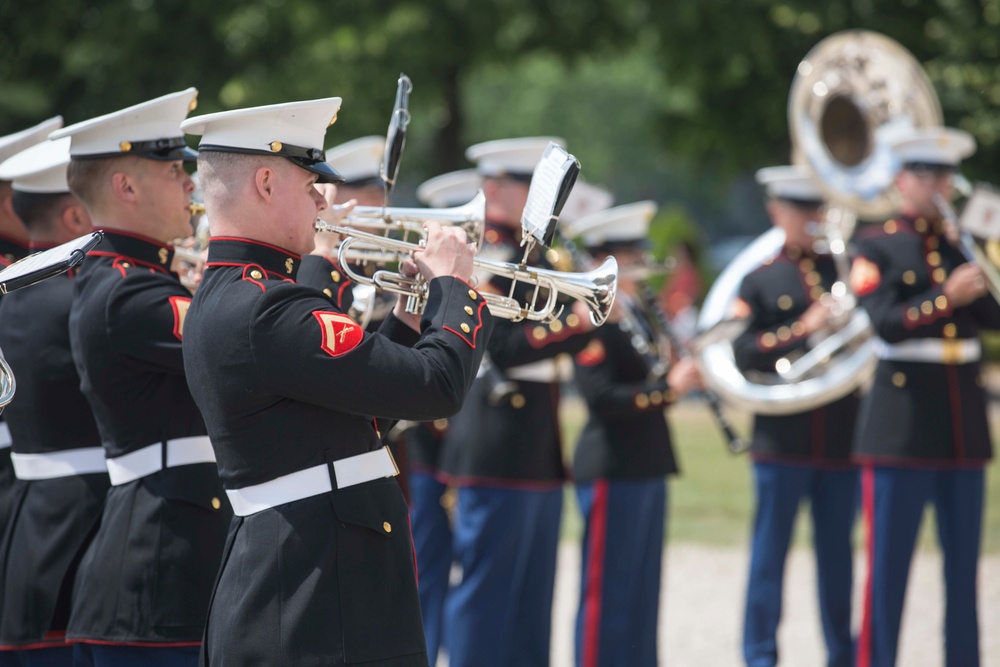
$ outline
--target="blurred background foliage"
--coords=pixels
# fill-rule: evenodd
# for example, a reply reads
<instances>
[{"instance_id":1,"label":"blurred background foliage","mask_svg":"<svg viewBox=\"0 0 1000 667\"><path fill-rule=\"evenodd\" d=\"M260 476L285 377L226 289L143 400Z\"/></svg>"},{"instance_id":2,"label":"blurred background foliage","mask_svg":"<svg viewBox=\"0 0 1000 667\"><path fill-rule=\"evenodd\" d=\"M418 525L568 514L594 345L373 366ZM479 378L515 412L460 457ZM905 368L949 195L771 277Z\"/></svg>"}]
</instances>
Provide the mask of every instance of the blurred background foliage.
<instances>
[{"instance_id":1,"label":"blurred background foliage","mask_svg":"<svg viewBox=\"0 0 1000 667\"><path fill-rule=\"evenodd\" d=\"M974 133L980 149L966 167L970 178L997 182L1000 148L1000 0L557 0L91 0L61 0L57 7L41 2L0 3L0 134L16 131L59 112L71 123L195 84L201 91L197 113L333 95L345 98L338 122L327 134L330 146L366 134L384 134L399 72L406 72L414 81L411 124L396 203L406 205L420 180L465 165L464 148L475 141L519 135L561 135L582 162L586 180L608 186L622 203L650 197L663 205L654 235L661 250L680 238L704 245L760 232L768 225L752 171L790 159L785 102L798 61L824 36L848 28L874 29L902 42L924 64L940 96L948 123Z\"/></svg>"}]
</instances>

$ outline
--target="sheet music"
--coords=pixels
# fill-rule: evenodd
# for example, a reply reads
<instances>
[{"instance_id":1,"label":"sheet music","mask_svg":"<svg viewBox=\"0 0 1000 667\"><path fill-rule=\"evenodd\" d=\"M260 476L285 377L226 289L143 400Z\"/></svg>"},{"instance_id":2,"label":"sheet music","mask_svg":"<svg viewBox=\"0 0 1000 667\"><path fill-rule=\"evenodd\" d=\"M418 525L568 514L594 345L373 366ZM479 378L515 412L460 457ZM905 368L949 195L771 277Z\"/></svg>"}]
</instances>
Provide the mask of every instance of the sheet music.
<instances>
[{"instance_id":1,"label":"sheet music","mask_svg":"<svg viewBox=\"0 0 1000 667\"><path fill-rule=\"evenodd\" d=\"M544 243L544 235L553 217L553 213L562 188L564 177L575 161L566 151L554 143L550 143L538 164L533 172L527 200L522 216L522 225L525 235L532 235L539 241Z\"/></svg>"},{"instance_id":2,"label":"sheet music","mask_svg":"<svg viewBox=\"0 0 1000 667\"><path fill-rule=\"evenodd\" d=\"M1000 193L984 187L977 186L962 212L959 223L960 228L965 230L977 237L984 239L1000 240Z\"/></svg>"},{"instance_id":3,"label":"sheet music","mask_svg":"<svg viewBox=\"0 0 1000 667\"><path fill-rule=\"evenodd\" d=\"M33 278L37 276L39 280L70 268L82 261L84 255L102 239L101 233L92 233L50 249L32 254L0 271L0 292L7 292L34 283Z\"/></svg>"}]
</instances>

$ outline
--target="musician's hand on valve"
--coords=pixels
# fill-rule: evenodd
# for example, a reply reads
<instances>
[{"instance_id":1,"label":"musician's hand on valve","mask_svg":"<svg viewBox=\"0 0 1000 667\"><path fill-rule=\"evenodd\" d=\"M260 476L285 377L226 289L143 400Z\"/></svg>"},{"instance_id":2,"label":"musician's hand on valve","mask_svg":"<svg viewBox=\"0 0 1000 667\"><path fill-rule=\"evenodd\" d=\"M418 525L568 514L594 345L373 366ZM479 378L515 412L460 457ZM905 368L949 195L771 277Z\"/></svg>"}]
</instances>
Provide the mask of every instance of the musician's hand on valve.
<instances>
[{"instance_id":1,"label":"musician's hand on valve","mask_svg":"<svg viewBox=\"0 0 1000 667\"><path fill-rule=\"evenodd\" d=\"M415 331L420 333L420 327L421 315L407 312L406 310L407 300L407 296L402 294L398 296L396 305L394 306L393 315L398 319ZM419 270L415 262L411 259L405 259L399 263L398 271L404 278L414 278L418 275Z\"/></svg>"},{"instance_id":2,"label":"musician's hand on valve","mask_svg":"<svg viewBox=\"0 0 1000 667\"><path fill-rule=\"evenodd\" d=\"M700 369L696 361L692 358L682 358L672 365L667 375L667 382L670 389L680 397L694 390L699 390L704 388L704 384Z\"/></svg>"},{"instance_id":3,"label":"musician's hand on valve","mask_svg":"<svg viewBox=\"0 0 1000 667\"><path fill-rule=\"evenodd\" d=\"M815 302L804 312L799 321L801 322L804 328L804 333L807 337L828 326L831 316L830 302L825 300L820 300Z\"/></svg>"},{"instance_id":4,"label":"musician's hand on valve","mask_svg":"<svg viewBox=\"0 0 1000 667\"><path fill-rule=\"evenodd\" d=\"M959 307L967 305L988 293L988 287L984 273L981 267L970 262L957 267L946 280L943 286L943 292L952 307Z\"/></svg>"},{"instance_id":5,"label":"musician's hand on valve","mask_svg":"<svg viewBox=\"0 0 1000 667\"><path fill-rule=\"evenodd\" d=\"M465 231L459 227L451 227L443 228L437 221L428 221L425 226L427 231L426 242L421 248L413 252L413 259L421 274L429 281L434 278L444 276L453 276L469 282L472 276L474 255L476 250L475 245L467 242Z\"/></svg>"}]
</instances>

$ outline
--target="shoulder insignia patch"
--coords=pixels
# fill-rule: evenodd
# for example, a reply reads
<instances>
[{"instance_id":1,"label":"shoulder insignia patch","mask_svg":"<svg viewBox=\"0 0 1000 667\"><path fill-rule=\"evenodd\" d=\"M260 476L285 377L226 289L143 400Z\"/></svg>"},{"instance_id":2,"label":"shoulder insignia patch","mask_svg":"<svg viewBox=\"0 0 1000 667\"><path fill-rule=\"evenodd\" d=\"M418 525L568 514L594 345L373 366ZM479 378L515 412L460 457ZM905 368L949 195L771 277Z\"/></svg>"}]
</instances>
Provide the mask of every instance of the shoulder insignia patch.
<instances>
[{"instance_id":1,"label":"shoulder insignia patch","mask_svg":"<svg viewBox=\"0 0 1000 667\"><path fill-rule=\"evenodd\" d=\"M864 296L872 292L879 287L881 280L881 274L878 265L863 256L859 256L852 263L849 280L852 291L858 296Z\"/></svg>"},{"instance_id":2,"label":"shoulder insignia patch","mask_svg":"<svg viewBox=\"0 0 1000 667\"><path fill-rule=\"evenodd\" d=\"M192 299L188 297L178 296L173 296L168 298L174 313L174 326L173 333L178 340L182 340L184 324L190 305Z\"/></svg>"},{"instance_id":3,"label":"shoulder insignia patch","mask_svg":"<svg viewBox=\"0 0 1000 667\"><path fill-rule=\"evenodd\" d=\"M606 357L606 349L603 343L598 339L593 339L582 351L576 354L575 359L577 363L581 366L589 367L599 365Z\"/></svg>"},{"instance_id":4,"label":"shoulder insignia patch","mask_svg":"<svg viewBox=\"0 0 1000 667\"><path fill-rule=\"evenodd\" d=\"M321 347L323 351L333 357L341 356L357 346L362 341L364 334L362 327L350 317L341 313L322 311L314 311L313 314L316 318L320 326L322 335L322 342Z\"/></svg>"}]
</instances>

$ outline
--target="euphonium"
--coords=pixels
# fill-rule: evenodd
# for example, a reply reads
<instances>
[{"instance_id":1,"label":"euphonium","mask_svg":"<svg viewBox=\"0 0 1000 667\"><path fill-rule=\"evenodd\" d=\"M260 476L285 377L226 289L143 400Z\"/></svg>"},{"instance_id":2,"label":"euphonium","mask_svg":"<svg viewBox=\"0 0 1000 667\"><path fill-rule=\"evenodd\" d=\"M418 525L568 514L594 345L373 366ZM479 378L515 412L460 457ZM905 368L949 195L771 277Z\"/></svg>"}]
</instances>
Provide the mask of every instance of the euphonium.
<instances>
[{"instance_id":1,"label":"euphonium","mask_svg":"<svg viewBox=\"0 0 1000 667\"><path fill-rule=\"evenodd\" d=\"M830 203L822 229L822 242L837 264L839 278L828 296L840 328L799 360L780 359L774 373L761 383L749 380L736 366L730 341L707 344L700 353L706 384L728 402L758 414L791 414L820 407L855 390L871 378L877 363L870 341L872 330L866 313L856 305L847 285L848 260L846 243L853 231L857 216L876 218L889 215L895 209L897 196L892 185L896 167L889 140L898 129L941 124L940 108L932 87L918 62L898 43L878 33L850 31L831 36L814 47L800 64L789 96L788 115L796 162L805 165ZM745 248L721 274L707 296L699 318L699 330L708 331L731 316L742 279L779 251L785 240L781 230L771 229Z\"/></svg>"},{"instance_id":2,"label":"euphonium","mask_svg":"<svg viewBox=\"0 0 1000 667\"><path fill-rule=\"evenodd\" d=\"M591 318L595 325L600 325L607 319L617 291L617 261L611 256L602 265L587 273L573 273L534 268L523 263L519 264L488 260L476 256L474 266L484 272L510 279L512 283L509 295L483 294L491 313L498 317L513 320L549 321L560 314L559 296L564 295L584 302L591 311ZM352 246L358 243L402 256L421 249L419 245L317 221L317 228L341 234L344 238L339 251L340 266L350 279L356 283L376 285L379 289L408 296L407 312L418 313L423 311L427 295L427 284L419 277L411 278L386 270L377 271L369 278L350 269L349 259ZM518 282L533 286L530 297L522 303L512 295Z\"/></svg>"}]
</instances>

